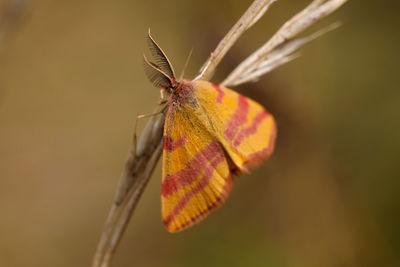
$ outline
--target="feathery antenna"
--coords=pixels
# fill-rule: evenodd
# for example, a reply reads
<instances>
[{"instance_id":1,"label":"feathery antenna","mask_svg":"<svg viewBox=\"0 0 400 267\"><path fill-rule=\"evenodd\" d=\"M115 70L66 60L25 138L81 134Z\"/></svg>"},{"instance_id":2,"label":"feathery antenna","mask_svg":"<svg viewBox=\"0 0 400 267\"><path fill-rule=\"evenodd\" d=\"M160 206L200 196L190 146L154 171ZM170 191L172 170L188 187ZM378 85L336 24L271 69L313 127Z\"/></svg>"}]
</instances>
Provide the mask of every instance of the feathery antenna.
<instances>
[{"instance_id":1,"label":"feathery antenna","mask_svg":"<svg viewBox=\"0 0 400 267\"><path fill-rule=\"evenodd\" d=\"M153 57L156 64L159 68L161 70L169 76L173 80L175 80L175 73L171 63L170 62L168 58L164 52L160 47L155 41L151 35L150 31L150 27L148 31L148 36L147 40L148 40L149 49Z\"/></svg>"}]
</instances>

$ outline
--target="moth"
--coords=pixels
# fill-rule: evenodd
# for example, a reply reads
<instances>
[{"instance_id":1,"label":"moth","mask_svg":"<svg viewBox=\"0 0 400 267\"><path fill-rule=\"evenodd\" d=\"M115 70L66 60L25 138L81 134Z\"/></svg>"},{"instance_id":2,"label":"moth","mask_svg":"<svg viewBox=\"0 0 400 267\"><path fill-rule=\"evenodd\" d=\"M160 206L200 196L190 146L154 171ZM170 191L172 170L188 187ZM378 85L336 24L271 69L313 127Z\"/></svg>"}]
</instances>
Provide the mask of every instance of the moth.
<instances>
[{"instance_id":1,"label":"moth","mask_svg":"<svg viewBox=\"0 0 400 267\"><path fill-rule=\"evenodd\" d=\"M162 177L161 195L162 219L168 231L175 232L185 229L202 220L213 210L219 207L227 198L232 186L232 176L247 172L261 161L268 158L273 151L277 132L274 117L258 103L232 90L208 81L177 79L173 68L169 60L163 51L151 36L149 31L148 38L149 48L154 60L150 61L144 55L144 64L146 75L155 86L162 88L165 107L165 120L163 136Z\"/></svg>"}]
</instances>

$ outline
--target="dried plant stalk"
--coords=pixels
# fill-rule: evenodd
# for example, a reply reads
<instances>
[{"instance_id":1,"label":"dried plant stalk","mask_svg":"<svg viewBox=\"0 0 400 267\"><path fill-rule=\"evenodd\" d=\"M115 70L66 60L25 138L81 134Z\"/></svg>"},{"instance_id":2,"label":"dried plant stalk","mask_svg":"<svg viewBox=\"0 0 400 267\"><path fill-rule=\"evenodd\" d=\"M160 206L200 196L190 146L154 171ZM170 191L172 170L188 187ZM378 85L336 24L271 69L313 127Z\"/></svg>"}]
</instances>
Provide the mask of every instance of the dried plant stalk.
<instances>
[{"instance_id":1,"label":"dried plant stalk","mask_svg":"<svg viewBox=\"0 0 400 267\"><path fill-rule=\"evenodd\" d=\"M346 2L348 0L330 0L326 1L322 0L316 0L288 21L274 34L272 38L240 64L221 84L225 86L233 86L250 81L254 80L282 64L287 62L294 58L289 55L288 51L294 48L292 52L303 44L313 39L317 36L324 32L320 32L307 38L293 41L289 41L310 26L321 19L330 14ZM272 54L277 60L274 65L269 61ZM263 70L263 65L267 64L268 61L271 65ZM285 46L283 45L290 43L289 45Z\"/></svg>"},{"instance_id":2,"label":"dried plant stalk","mask_svg":"<svg viewBox=\"0 0 400 267\"><path fill-rule=\"evenodd\" d=\"M162 151L162 142L159 142L158 146L157 146L148 162L145 170L143 173L143 179L138 181L137 187L132 188L126 198L128 202L126 204L126 208L124 214L121 214L121 217L118 223L115 227L113 234L110 239L108 248L105 252L104 258L101 267L105 267L109 266L109 264L114 254L118 244L125 230L142 194L145 188L158 161Z\"/></svg>"},{"instance_id":3,"label":"dried plant stalk","mask_svg":"<svg viewBox=\"0 0 400 267\"><path fill-rule=\"evenodd\" d=\"M118 186L114 201L106 221L105 227L99 242L93 261L92 267L108 267L124 231L157 163L162 151L162 139L164 120L164 115L150 117L136 145L136 135L134 135L134 142L125 164ZM247 59L224 81L225 84L240 83L246 82L240 73L247 73L253 79L257 78L270 68L274 68L279 65L290 61L294 56L290 54L301 45L319 36L321 32L306 38L286 42L291 38L312 24L330 13L343 4L347 0L315 0L305 9L285 24L266 44ZM255 0L244 14L221 41L200 70L199 74L195 79L209 80L219 63L238 38L264 15L268 8L275 0ZM255 69L250 68L249 63L255 63L259 67Z\"/></svg>"},{"instance_id":4,"label":"dried plant stalk","mask_svg":"<svg viewBox=\"0 0 400 267\"><path fill-rule=\"evenodd\" d=\"M264 57L256 57L252 55L241 64L220 84L227 87L233 87L245 83L258 80L258 78L286 63L298 57L298 54L293 54L299 47L319 37L324 34L337 28L341 25L338 21L325 28L316 32L313 34L305 37L292 40L280 45L274 49Z\"/></svg>"},{"instance_id":5,"label":"dried plant stalk","mask_svg":"<svg viewBox=\"0 0 400 267\"><path fill-rule=\"evenodd\" d=\"M219 43L214 51L210 55L208 59L204 64L200 70L199 74L194 80L209 80L214 72L216 68L222 59L233 45L239 38L246 31L260 19L265 13L268 9L271 4L277 0L255 0L253 3L231 29Z\"/></svg>"},{"instance_id":6,"label":"dried plant stalk","mask_svg":"<svg viewBox=\"0 0 400 267\"><path fill-rule=\"evenodd\" d=\"M126 226L155 167L161 154L162 148L162 137L164 121L164 115L157 117L151 117L147 123L136 146L136 133L134 136L133 145L126 160L120 179L114 201L107 218L106 223L93 260L92 267L109 266L110 262Z\"/></svg>"}]
</instances>

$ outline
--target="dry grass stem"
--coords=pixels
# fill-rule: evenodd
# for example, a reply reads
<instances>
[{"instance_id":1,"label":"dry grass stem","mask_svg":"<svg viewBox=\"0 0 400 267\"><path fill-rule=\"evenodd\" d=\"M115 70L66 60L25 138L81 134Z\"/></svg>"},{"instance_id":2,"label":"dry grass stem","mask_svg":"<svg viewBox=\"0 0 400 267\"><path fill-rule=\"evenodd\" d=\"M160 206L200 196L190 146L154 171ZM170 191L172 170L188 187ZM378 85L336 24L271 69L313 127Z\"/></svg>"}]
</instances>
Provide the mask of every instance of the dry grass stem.
<instances>
[{"instance_id":1,"label":"dry grass stem","mask_svg":"<svg viewBox=\"0 0 400 267\"><path fill-rule=\"evenodd\" d=\"M119 182L114 201L107 218L106 223L95 254L92 267L109 266L110 262L125 228L152 173L156 165L161 154L162 146L162 138L164 119L164 115L156 117L154 116L150 118L145 127L139 140L136 145L136 134L134 134L133 144L125 163Z\"/></svg>"},{"instance_id":2,"label":"dry grass stem","mask_svg":"<svg viewBox=\"0 0 400 267\"><path fill-rule=\"evenodd\" d=\"M194 80L209 80L220 62L229 50L244 32L245 32L253 25L264 15L268 8L275 0L255 0L247 10L237 22L219 43L216 48L211 54L200 70L199 74Z\"/></svg>"},{"instance_id":3,"label":"dry grass stem","mask_svg":"<svg viewBox=\"0 0 400 267\"><path fill-rule=\"evenodd\" d=\"M253 57L254 54L244 61L221 83L222 86L231 87L237 86L244 83L252 81L257 81L259 77L260 77L282 65L298 57L298 54L293 54L299 47L319 37L324 34L337 28L341 25L338 21L325 28L314 33L314 34L304 37L292 40L278 46L264 57Z\"/></svg>"},{"instance_id":4,"label":"dry grass stem","mask_svg":"<svg viewBox=\"0 0 400 267\"><path fill-rule=\"evenodd\" d=\"M101 267L105 267L109 266L109 264L114 254L118 244L125 230L142 194L145 188L158 161L162 151L162 143L161 141L154 151L151 157L143 174L143 179L139 180L137 186L131 189L126 198L128 202L126 205L125 212L121 216L116 226L110 239L108 248L105 252L104 258Z\"/></svg>"},{"instance_id":5,"label":"dry grass stem","mask_svg":"<svg viewBox=\"0 0 400 267\"><path fill-rule=\"evenodd\" d=\"M290 40L310 26L321 19L330 14L346 2L348 0L330 0L326 1L316 0L288 21L274 34L270 40L252 54L234 69L221 84L225 86L235 86L246 82L255 80L259 77L294 58L288 55L303 44L313 39L334 28L327 28L327 31L319 32L307 38L291 41Z\"/></svg>"}]
</instances>

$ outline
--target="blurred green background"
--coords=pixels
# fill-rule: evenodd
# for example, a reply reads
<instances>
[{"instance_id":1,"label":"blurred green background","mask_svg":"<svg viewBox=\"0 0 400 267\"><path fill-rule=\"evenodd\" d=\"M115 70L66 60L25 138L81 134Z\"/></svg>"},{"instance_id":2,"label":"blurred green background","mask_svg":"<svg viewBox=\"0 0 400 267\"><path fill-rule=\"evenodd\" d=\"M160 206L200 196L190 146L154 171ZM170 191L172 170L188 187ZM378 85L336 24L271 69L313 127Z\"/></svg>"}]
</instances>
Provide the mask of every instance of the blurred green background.
<instances>
[{"instance_id":1,"label":"blurred green background","mask_svg":"<svg viewBox=\"0 0 400 267\"><path fill-rule=\"evenodd\" d=\"M359 1L353 0L309 31L316 30L340 19L342 27L301 48L301 57L263 77L258 83L244 85L236 88L242 93L259 101L276 117L279 133L275 152L272 158L251 173L236 179L234 190L225 205L201 223L179 234L170 234L165 230L160 218L160 192L161 170L158 166L121 243L114 262L114 266L345 266L400 266L400 166L398 161L400 148L400 92L397 80L400 60L398 51L399 41L398 1ZM145 35L150 26L153 35L166 52L179 73L191 48L193 55L186 76L191 79L217 43L250 4L250 0L198 1L171 0L167 1L49 1L3 1L1 2L0 69L0 266L89 266L113 197L119 175L129 148L136 114L150 113L158 100L159 92L147 80L142 69L142 54L146 49ZM242 60L263 43L289 18L306 6L310 1L279 0L270 8L265 17L240 39L219 67L212 81L219 82ZM11 2L18 4L11 12L6 11Z\"/></svg>"}]
</instances>

